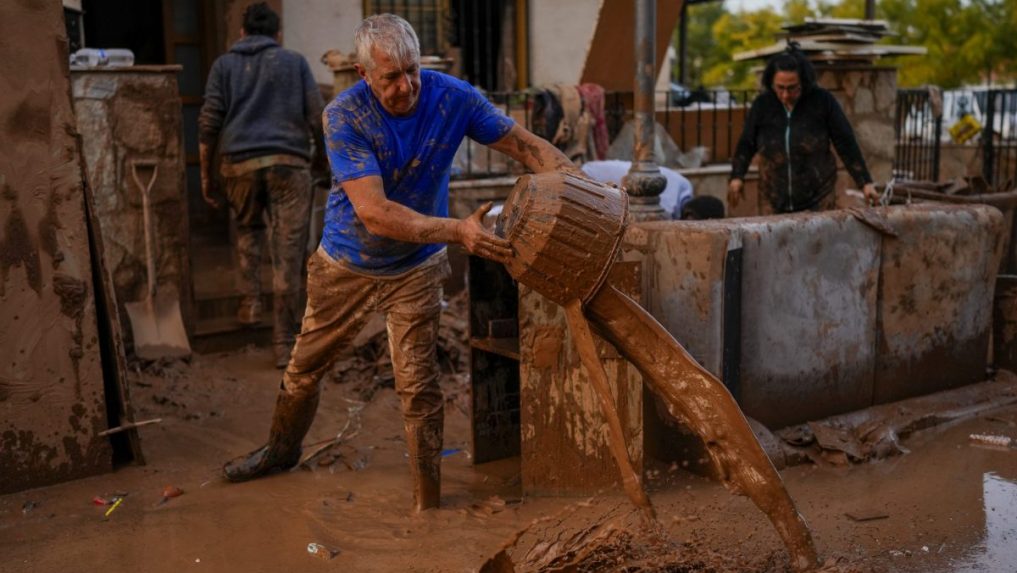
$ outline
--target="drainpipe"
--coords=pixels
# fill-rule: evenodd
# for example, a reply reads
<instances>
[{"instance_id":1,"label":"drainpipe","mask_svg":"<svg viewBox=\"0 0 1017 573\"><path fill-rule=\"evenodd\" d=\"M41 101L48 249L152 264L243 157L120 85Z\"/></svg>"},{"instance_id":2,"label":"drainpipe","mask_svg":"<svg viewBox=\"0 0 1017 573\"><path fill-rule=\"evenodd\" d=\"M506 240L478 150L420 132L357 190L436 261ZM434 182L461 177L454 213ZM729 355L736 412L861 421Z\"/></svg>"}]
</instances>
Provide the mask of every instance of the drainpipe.
<instances>
[{"instance_id":1,"label":"drainpipe","mask_svg":"<svg viewBox=\"0 0 1017 573\"><path fill-rule=\"evenodd\" d=\"M659 197L666 185L666 180L654 161L653 153L655 130L655 114L654 105L656 0L636 0L635 37L635 66L634 115L635 139L632 165L623 182L630 196L630 211L636 221L650 221L670 218L659 204Z\"/></svg>"}]
</instances>

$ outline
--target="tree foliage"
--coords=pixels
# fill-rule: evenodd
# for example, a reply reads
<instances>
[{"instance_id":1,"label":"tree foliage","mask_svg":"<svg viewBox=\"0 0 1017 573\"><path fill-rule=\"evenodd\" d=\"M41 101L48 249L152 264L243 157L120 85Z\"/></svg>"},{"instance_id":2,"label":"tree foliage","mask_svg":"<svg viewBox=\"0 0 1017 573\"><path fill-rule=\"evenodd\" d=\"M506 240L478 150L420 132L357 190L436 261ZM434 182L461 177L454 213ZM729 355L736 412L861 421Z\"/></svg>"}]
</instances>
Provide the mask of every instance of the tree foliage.
<instances>
[{"instance_id":1,"label":"tree foliage","mask_svg":"<svg viewBox=\"0 0 1017 573\"><path fill-rule=\"evenodd\" d=\"M946 88L983 83L1013 83L1017 78L1017 0L876 0L877 18L886 19L895 35L886 39L886 43L925 46L928 55L900 57L895 63L899 66L899 83L902 87L933 84ZM760 62L733 62L732 54L773 44L783 22L799 23L808 17L863 18L865 0L787 0L779 12L769 8L750 11L732 11L722 2L690 5L688 27L689 85L722 86L734 89L752 89L758 86L754 70Z\"/></svg>"}]
</instances>

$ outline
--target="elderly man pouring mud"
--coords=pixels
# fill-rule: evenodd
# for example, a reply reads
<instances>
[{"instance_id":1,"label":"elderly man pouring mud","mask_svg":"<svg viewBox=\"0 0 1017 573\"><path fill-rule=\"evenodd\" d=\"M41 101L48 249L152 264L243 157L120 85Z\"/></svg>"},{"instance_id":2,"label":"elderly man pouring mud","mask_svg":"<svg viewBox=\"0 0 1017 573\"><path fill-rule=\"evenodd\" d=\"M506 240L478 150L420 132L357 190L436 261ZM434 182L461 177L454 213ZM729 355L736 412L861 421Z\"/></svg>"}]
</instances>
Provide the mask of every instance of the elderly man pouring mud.
<instances>
[{"instance_id":1,"label":"elderly man pouring mud","mask_svg":"<svg viewBox=\"0 0 1017 573\"><path fill-rule=\"evenodd\" d=\"M558 149L514 123L469 84L438 72L420 69L419 41L412 27L402 18L385 13L365 19L356 30L357 71L363 80L336 97L324 110L326 145L332 171L332 189L328 200L323 240L308 262L307 310L278 396L267 445L227 463L223 473L229 481L244 481L297 465L301 452L301 443L312 422L319 401L320 381L342 348L350 343L374 311L385 312L396 386L401 403L414 488L414 503L417 511L437 507L440 499L440 457L443 435L443 397L440 389L436 345L443 282L450 272L444 243L460 243L472 254L505 263L513 256L509 244L482 227L482 218L492 205L487 204L463 220L448 218L448 184L452 159L464 136L511 156L534 172L561 170L579 172Z\"/></svg>"}]
</instances>

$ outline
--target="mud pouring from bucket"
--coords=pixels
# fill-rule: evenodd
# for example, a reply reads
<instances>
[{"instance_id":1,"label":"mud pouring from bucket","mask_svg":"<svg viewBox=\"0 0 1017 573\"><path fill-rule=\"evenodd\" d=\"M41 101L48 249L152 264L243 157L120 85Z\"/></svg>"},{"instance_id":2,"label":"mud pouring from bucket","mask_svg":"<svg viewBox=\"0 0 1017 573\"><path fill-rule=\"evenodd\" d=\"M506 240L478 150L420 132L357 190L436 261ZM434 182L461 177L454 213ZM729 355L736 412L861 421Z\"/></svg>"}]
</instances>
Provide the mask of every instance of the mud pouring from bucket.
<instances>
[{"instance_id":1,"label":"mud pouring from bucket","mask_svg":"<svg viewBox=\"0 0 1017 573\"><path fill-rule=\"evenodd\" d=\"M721 382L692 359L685 349L645 310L606 281L619 251L628 216L628 199L622 190L566 174L554 172L521 177L511 192L496 225L496 233L508 240L516 254L507 271L517 280L566 308L567 320L585 369L600 399L610 429L610 449L618 465L627 495L648 518L654 512L625 448L621 426L611 398L608 381L594 347L590 324L638 369L653 391L666 403L669 413L700 437L706 445L717 473L730 491L748 496L768 516L788 549L795 569L801 571L817 567L817 557L810 531L783 484L781 478L757 440L736 402Z\"/></svg>"}]
</instances>

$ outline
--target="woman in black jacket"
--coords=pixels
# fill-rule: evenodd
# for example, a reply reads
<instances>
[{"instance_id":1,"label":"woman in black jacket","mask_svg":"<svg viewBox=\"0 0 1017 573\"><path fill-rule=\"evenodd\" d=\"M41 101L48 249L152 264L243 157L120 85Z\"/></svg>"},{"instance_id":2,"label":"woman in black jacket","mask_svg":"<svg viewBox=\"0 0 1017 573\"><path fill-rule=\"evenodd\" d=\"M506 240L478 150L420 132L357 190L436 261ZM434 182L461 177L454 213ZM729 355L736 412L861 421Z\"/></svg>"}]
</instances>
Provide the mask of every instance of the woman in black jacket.
<instances>
[{"instance_id":1,"label":"woman in black jacket","mask_svg":"<svg viewBox=\"0 0 1017 573\"><path fill-rule=\"evenodd\" d=\"M786 51L770 59L762 75L763 91L752 104L732 161L732 171L728 192L728 204L734 208L741 199L745 174L754 155L759 152L759 192L767 199L775 213L833 209L835 205L836 162L831 149L831 143L857 185L861 186L868 201L873 202L878 196L851 127L841 107L831 93L815 84L815 70L793 43Z\"/></svg>"}]
</instances>

